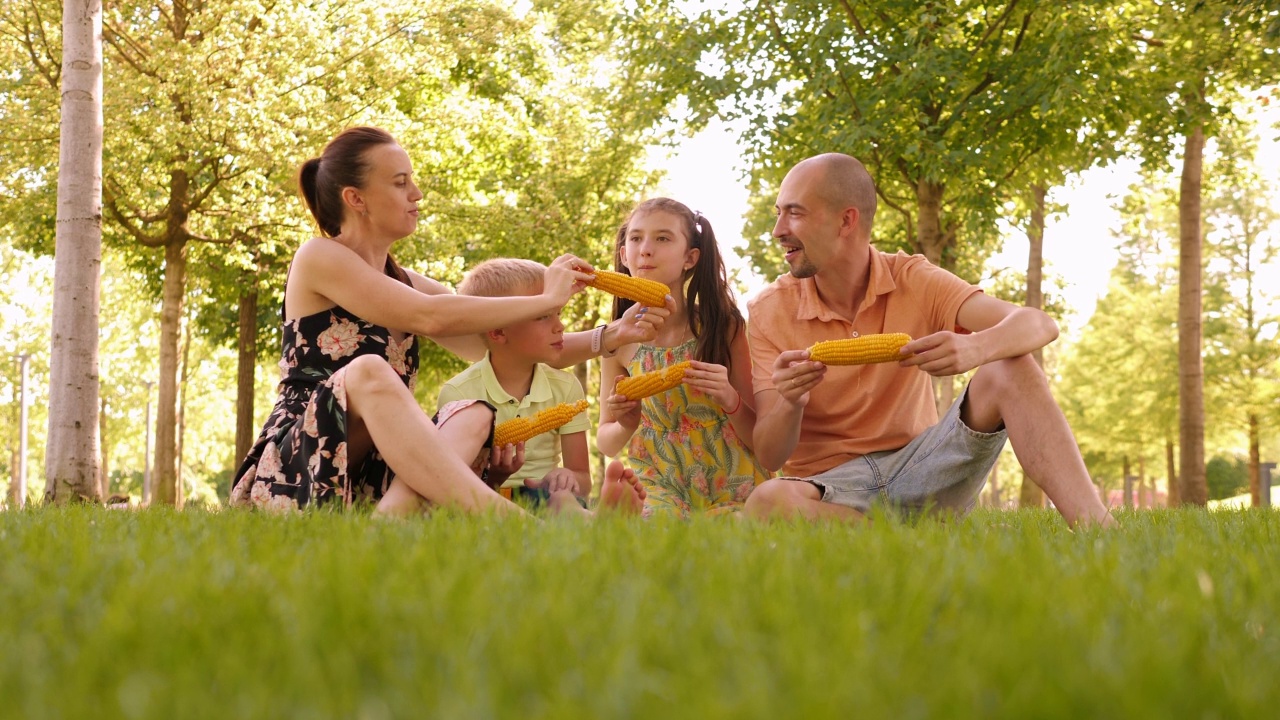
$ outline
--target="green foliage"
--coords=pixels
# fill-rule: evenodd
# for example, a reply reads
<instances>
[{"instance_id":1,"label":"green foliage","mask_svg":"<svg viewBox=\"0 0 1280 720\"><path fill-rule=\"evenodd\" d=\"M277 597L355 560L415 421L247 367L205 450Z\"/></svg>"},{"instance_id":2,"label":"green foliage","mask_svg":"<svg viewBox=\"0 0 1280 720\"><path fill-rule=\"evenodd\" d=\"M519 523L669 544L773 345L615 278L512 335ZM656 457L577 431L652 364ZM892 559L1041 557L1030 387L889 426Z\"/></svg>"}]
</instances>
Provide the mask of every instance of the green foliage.
<instances>
[{"instance_id":1,"label":"green foliage","mask_svg":"<svg viewBox=\"0 0 1280 720\"><path fill-rule=\"evenodd\" d=\"M878 521L869 527L714 522L514 522L447 516L384 524L364 516L320 513L288 519L236 512L45 510L0 514L0 645L0 694L14 715L62 717L654 717L1041 717L1263 717L1280 701L1280 689L1264 671L1280 662L1273 610L1280 605L1280 572L1270 546L1280 527L1277 513L1156 512L1124 515L1118 531L1071 533L1053 512L980 513L958 523Z\"/></svg>"},{"instance_id":2,"label":"green foliage","mask_svg":"<svg viewBox=\"0 0 1280 720\"><path fill-rule=\"evenodd\" d=\"M717 115L748 120L749 132L743 143L755 190L768 195L795 161L820 152L839 151L861 158L877 181L881 203L876 238L893 247L908 246L971 278L997 240L994 223L1010 177L1046 181L1115 153L1092 139L1116 136L1123 122L1109 110L1129 48L1110 4L1074 4L1065 9L1050 2L986 2L924 3L903 0L874 3L752 3L739 10L705 9L691 19L683 18L684 2L660 1L641 3L628 32L632 62L649 72L642 79L656 98L685 94L698 120ZM744 236L759 239L765 219L753 216ZM935 217L925 193L928 185L942 204ZM775 258L768 254L752 259L758 267L771 267ZM938 237L922 228L937 221ZM753 241L753 254L765 248Z\"/></svg>"},{"instance_id":3,"label":"green foliage","mask_svg":"<svg viewBox=\"0 0 1280 720\"><path fill-rule=\"evenodd\" d=\"M1209 499L1221 499L1231 497L1248 490L1248 470L1246 461L1241 458L1225 458L1221 456L1215 456L1206 464L1206 475L1209 495Z\"/></svg>"}]
</instances>

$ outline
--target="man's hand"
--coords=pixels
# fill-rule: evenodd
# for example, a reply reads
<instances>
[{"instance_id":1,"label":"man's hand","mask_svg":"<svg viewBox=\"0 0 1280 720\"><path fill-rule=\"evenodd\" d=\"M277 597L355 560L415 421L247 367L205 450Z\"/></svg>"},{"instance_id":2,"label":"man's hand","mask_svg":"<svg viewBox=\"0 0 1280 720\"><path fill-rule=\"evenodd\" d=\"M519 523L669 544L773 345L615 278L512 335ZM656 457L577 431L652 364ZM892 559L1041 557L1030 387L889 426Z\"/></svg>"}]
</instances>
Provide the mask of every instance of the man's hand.
<instances>
[{"instance_id":1,"label":"man's hand","mask_svg":"<svg viewBox=\"0 0 1280 720\"><path fill-rule=\"evenodd\" d=\"M914 353L914 356L900 362L901 367L917 367L931 375L940 377L957 375L978 367L987 361L986 353L981 341L977 335L963 335L946 331L936 333L914 340L903 347L904 351Z\"/></svg>"},{"instance_id":2,"label":"man's hand","mask_svg":"<svg viewBox=\"0 0 1280 720\"><path fill-rule=\"evenodd\" d=\"M826 365L808 359L808 350L794 350L780 353L774 362L772 377L774 388L785 401L796 407L803 407L807 405L810 391L818 385L825 377Z\"/></svg>"}]
</instances>

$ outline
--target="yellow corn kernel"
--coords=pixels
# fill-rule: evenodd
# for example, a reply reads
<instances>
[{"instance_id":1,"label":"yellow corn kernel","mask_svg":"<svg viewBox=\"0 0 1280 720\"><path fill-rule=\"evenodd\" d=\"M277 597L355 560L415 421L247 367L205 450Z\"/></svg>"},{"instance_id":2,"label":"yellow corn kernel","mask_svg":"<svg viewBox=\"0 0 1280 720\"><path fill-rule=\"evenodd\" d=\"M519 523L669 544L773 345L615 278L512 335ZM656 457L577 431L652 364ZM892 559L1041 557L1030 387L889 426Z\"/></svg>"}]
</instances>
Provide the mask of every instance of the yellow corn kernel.
<instances>
[{"instance_id":1,"label":"yellow corn kernel","mask_svg":"<svg viewBox=\"0 0 1280 720\"><path fill-rule=\"evenodd\" d=\"M530 418L514 418L499 424L495 429L494 442L495 446L524 442L543 433L559 428L587 409L588 402L584 399L571 404L564 403L542 410Z\"/></svg>"},{"instance_id":2,"label":"yellow corn kernel","mask_svg":"<svg viewBox=\"0 0 1280 720\"><path fill-rule=\"evenodd\" d=\"M848 339L817 342L808 349L810 359L829 365L854 365L897 361L906 358L899 351L904 345L911 341L911 337L904 333L888 333L867 335Z\"/></svg>"},{"instance_id":3,"label":"yellow corn kernel","mask_svg":"<svg viewBox=\"0 0 1280 720\"><path fill-rule=\"evenodd\" d=\"M597 270L594 277L588 284L593 287L617 296L635 301L645 306L654 307L663 307L670 290L666 285L655 281L634 277L626 274L604 270Z\"/></svg>"},{"instance_id":4,"label":"yellow corn kernel","mask_svg":"<svg viewBox=\"0 0 1280 720\"><path fill-rule=\"evenodd\" d=\"M683 361L670 366L618 381L614 392L626 396L628 400L634 401L669 390L680 384L683 380L685 372L690 366L690 361Z\"/></svg>"}]
</instances>

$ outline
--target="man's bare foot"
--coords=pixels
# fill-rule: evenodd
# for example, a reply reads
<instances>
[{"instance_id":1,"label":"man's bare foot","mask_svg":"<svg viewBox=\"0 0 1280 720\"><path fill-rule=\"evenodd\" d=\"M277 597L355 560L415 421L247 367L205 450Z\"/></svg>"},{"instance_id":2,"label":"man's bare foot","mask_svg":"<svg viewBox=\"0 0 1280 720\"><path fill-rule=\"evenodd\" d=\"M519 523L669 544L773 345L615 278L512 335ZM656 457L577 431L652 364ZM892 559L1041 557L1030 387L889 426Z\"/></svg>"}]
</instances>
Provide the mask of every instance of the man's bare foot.
<instances>
[{"instance_id":1,"label":"man's bare foot","mask_svg":"<svg viewBox=\"0 0 1280 720\"><path fill-rule=\"evenodd\" d=\"M646 492L633 471L617 460L613 460L607 467L604 482L601 488L600 501L600 508L617 511L627 514L639 514L643 511Z\"/></svg>"}]
</instances>

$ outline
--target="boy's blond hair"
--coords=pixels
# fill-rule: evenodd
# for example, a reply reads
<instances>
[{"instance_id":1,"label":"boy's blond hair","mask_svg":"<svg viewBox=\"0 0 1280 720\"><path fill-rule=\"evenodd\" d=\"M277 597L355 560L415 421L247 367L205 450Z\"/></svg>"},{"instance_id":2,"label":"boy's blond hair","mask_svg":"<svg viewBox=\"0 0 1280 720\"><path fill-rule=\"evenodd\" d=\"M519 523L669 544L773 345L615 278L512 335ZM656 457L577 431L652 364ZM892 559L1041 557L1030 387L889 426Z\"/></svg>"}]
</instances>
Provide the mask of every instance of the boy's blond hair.
<instances>
[{"instance_id":1,"label":"boy's blond hair","mask_svg":"<svg viewBox=\"0 0 1280 720\"><path fill-rule=\"evenodd\" d=\"M498 258L485 261L469 270L458 287L458 294L488 297L506 297L510 296L536 294L540 292L544 281L546 266L533 260L513 258Z\"/></svg>"}]
</instances>

